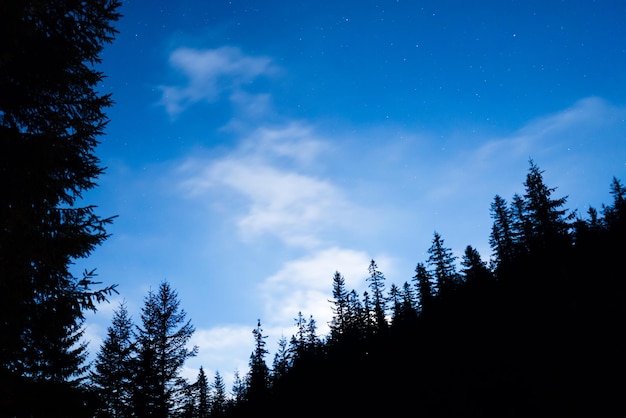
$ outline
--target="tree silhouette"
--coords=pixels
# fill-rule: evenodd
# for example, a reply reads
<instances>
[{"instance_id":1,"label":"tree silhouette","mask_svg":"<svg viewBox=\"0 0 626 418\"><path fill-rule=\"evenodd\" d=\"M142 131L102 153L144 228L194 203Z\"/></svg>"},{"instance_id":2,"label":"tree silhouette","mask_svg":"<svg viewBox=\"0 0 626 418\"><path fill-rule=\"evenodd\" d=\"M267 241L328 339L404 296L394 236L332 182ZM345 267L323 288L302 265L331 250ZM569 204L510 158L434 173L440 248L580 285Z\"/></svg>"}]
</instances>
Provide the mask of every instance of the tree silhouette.
<instances>
[{"instance_id":1,"label":"tree silhouette","mask_svg":"<svg viewBox=\"0 0 626 418\"><path fill-rule=\"evenodd\" d=\"M211 386L212 391L213 395L210 404L210 416L213 418L217 418L223 416L226 410L227 402L226 393L226 389L224 381L219 371L215 371L214 380Z\"/></svg>"},{"instance_id":2,"label":"tree silhouette","mask_svg":"<svg viewBox=\"0 0 626 418\"><path fill-rule=\"evenodd\" d=\"M99 415L116 418L130 416L132 409L132 396L133 374L132 366L134 347L132 339L132 330L134 326L126 308L125 302L122 302L114 313L111 326L107 329L107 335L96 357L94 364L94 369L91 373L91 381L96 388L103 405L99 412Z\"/></svg>"},{"instance_id":3,"label":"tree silhouette","mask_svg":"<svg viewBox=\"0 0 626 418\"><path fill-rule=\"evenodd\" d=\"M330 339L334 341L338 340L346 331L347 325L350 321L348 317L349 312L348 299L348 292L345 287L345 279L338 271L333 275L332 290L333 298L332 305L333 317L330 326Z\"/></svg>"},{"instance_id":4,"label":"tree silhouette","mask_svg":"<svg viewBox=\"0 0 626 418\"><path fill-rule=\"evenodd\" d=\"M397 332L398 328L406 329L414 326L418 317L417 305L418 303L412 286L407 281L403 285L402 289L398 289L394 284L390 290L390 296L394 303L392 319L392 326ZM395 288L396 297L394 295L393 288Z\"/></svg>"},{"instance_id":5,"label":"tree silhouette","mask_svg":"<svg viewBox=\"0 0 626 418\"><path fill-rule=\"evenodd\" d=\"M372 259L368 268L370 276L366 279L369 283L369 287L372 292L373 298L373 312L376 329L377 332L382 332L387 329L388 324L386 318L386 299L384 295L385 289L385 278L382 272L378 270L378 267L373 259Z\"/></svg>"},{"instance_id":6,"label":"tree silhouette","mask_svg":"<svg viewBox=\"0 0 626 418\"><path fill-rule=\"evenodd\" d=\"M482 259L478 251L469 244L466 248L461 262L462 268L461 272L465 282L469 285L482 287L491 282L492 280L492 274L486 264Z\"/></svg>"},{"instance_id":7,"label":"tree silhouette","mask_svg":"<svg viewBox=\"0 0 626 418\"><path fill-rule=\"evenodd\" d=\"M420 313L423 315L428 312L432 307L434 298L433 279L423 263L419 263L416 265L415 274L413 280L416 287L419 299Z\"/></svg>"},{"instance_id":8,"label":"tree silhouette","mask_svg":"<svg viewBox=\"0 0 626 418\"><path fill-rule=\"evenodd\" d=\"M556 188L550 188L546 186L543 180L543 173L531 158L529 171L524 184L526 192L524 196L525 202L524 211L529 223L530 235L525 236L531 246L538 246L544 249L554 245L561 245L568 244L568 232L571 227L570 222L573 218L573 214L567 214L567 210L561 208L566 203L567 197L556 199L551 197Z\"/></svg>"},{"instance_id":9,"label":"tree silhouette","mask_svg":"<svg viewBox=\"0 0 626 418\"><path fill-rule=\"evenodd\" d=\"M260 402L267 395L269 386L269 370L265 361L265 356L269 353L266 347L266 336L263 335L260 318L257 322L257 327L252 331L254 336L255 343L255 347L250 357L249 365L247 399L253 402Z\"/></svg>"},{"instance_id":10,"label":"tree silhouette","mask_svg":"<svg viewBox=\"0 0 626 418\"><path fill-rule=\"evenodd\" d=\"M278 342L278 348L275 354L272 365L272 372L271 376L272 382L272 387L277 386L282 379L286 376L291 364L292 355L288 347L288 343L286 337L282 336Z\"/></svg>"},{"instance_id":11,"label":"tree silhouette","mask_svg":"<svg viewBox=\"0 0 626 418\"><path fill-rule=\"evenodd\" d=\"M296 328L296 333L292 337L289 350L294 364L301 360L305 355L307 348L307 321L302 313L303 312L298 312L298 316L294 320L294 324Z\"/></svg>"},{"instance_id":12,"label":"tree silhouette","mask_svg":"<svg viewBox=\"0 0 626 418\"><path fill-rule=\"evenodd\" d=\"M163 281L160 285L157 293L150 291L144 302L141 317L142 325L137 327L136 338L137 350L134 401L135 414L142 416L166 417L181 406L180 398L184 396L187 383L179 374L186 360L197 354L197 347L187 348L187 344L194 331L191 321L186 319L186 312L181 309L177 293L173 290L167 281Z\"/></svg>"},{"instance_id":13,"label":"tree silhouette","mask_svg":"<svg viewBox=\"0 0 626 418\"><path fill-rule=\"evenodd\" d=\"M63 399L72 397L79 404L84 403L75 389L80 382L76 380L85 370L85 346L76 343L80 339L84 309L92 310L114 290L114 286L93 290L97 283L91 271L77 278L69 269L76 260L88 257L108 236L105 228L112 220L96 214L95 207L78 205L84 193L96 186L95 181L104 170L94 152L107 121L104 110L112 104L110 96L95 91L105 75L95 69L104 45L112 41L116 31L112 24L119 19L117 0L106 0L83 2L53 2L41 0L26 0L17 2L5 2L0 13L0 35L4 40L0 46L0 213L0 274L2 285L0 292L0 401L9 416L16 407L24 414L54 416L68 405ZM38 405L46 403L46 411L37 412Z\"/></svg>"},{"instance_id":14,"label":"tree silhouette","mask_svg":"<svg viewBox=\"0 0 626 418\"><path fill-rule=\"evenodd\" d=\"M444 246L444 241L436 230L434 234L431 247L428 250L429 257L427 262L431 269L431 273L435 280L437 285L437 292L439 296L444 297L455 288L457 279L456 267L454 263L456 258L453 255L450 249Z\"/></svg>"},{"instance_id":15,"label":"tree silhouette","mask_svg":"<svg viewBox=\"0 0 626 418\"><path fill-rule=\"evenodd\" d=\"M208 418L210 415L210 400L209 385L207 377L202 366L200 366L199 372L195 383L197 395L196 418Z\"/></svg>"},{"instance_id":16,"label":"tree silhouette","mask_svg":"<svg viewBox=\"0 0 626 418\"><path fill-rule=\"evenodd\" d=\"M626 231L626 189L617 178L613 178L610 189L610 192L613 197L613 201L612 205L604 207L602 213L603 213L604 221L608 229L615 231L618 234Z\"/></svg>"},{"instance_id":17,"label":"tree silhouette","mask_svg":"<svg viewBox=\"0 0 626 418\"><path fill-rule=\"evenodd\" d=\"M493 251L495 259L494 260L496 266L499 267L510 264L515 254L515 239L513 225L513 217L512 212L505 199L498 195L496 195L490 207L490 213L493 220L493 224L489 239L489 243Z\"/></svg>"}]
</instances>

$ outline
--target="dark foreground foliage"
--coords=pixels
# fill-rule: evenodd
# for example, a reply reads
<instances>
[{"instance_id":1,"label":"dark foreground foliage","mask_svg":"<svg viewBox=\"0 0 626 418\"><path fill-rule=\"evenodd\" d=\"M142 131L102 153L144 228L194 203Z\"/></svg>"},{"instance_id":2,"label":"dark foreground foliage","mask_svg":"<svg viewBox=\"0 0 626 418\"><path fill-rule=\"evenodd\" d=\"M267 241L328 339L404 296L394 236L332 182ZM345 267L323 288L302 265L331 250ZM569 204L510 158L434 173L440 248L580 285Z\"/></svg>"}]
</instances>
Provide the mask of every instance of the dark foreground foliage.
<instances>
[{"instance_id":1,"label":"dark foreground foliage","mask_svg":"<svg viewBox=\"0 0 626 418\"><path fill-rule=\"evenodd\" d=\"M84 310L93 310L115 290L115 285L96 288L95 273L89 270L77 278L70 269L74 262L87 256L108 237L106 229L112 218L101 218L93 205L80 205L84 193L94 187L103 170L94 152L108 120L104 111L112 103L111 96L96 91L105 76L95 68L105 45L113 40L116 31L113 24L120 17L117 11L121 3L116 0L20 0L0 2L0 171L0 415L33 417L84 416L92 410L93 399L82 385L81 378L86 370L86 345L82 343Z\"/></svg>"}]
</instances>

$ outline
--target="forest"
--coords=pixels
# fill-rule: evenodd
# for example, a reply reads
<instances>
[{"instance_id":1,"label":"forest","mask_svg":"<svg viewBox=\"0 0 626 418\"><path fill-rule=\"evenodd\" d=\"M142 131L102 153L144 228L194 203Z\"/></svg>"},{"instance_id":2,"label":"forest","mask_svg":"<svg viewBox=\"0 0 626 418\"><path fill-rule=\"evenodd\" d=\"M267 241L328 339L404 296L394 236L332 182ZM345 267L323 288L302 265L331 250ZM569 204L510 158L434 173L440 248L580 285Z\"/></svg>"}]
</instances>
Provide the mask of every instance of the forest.
<instances>
[{"instance_id":1,"label":"forest","mask_svg":"<svg viewBox=\"0 0 626 418\"><path fill-rule=\"evenodd\" d=\"M178 305L176 294L166 281L146 298L139 326L134 328L123 305L119 307L91 374L91 385L101 402L98 416L239 417L263 415L279 416L413 416L422 417L597 416L619 407L625 343L620 336L626 313L621 254L625 252L626 188L615 178L611 185L612 203L597 210L591 207L585 219L565 209L566 199L553 197L555 189L546 185L539 167L531 160L523 194L515 194L509 203L497 194L489 209L493 222L489 240L493 252L488 265L470 244L459 260L445 244L444 239L435 231L427 260L417 262L414 276L401 285L389 284L373 259L369 265L368 290L361 295L345 287L345 280L339 271L330 279L333 315L329 335L317 336L315 319L295 312L296 333L289 339L281 338L272 360L259 319L253 331L254 341L247 374L238 377L229 393L219 372L209 378L201 367L195 382L185 382L175 373L193 352L185 344L194 329Z\"/></svg>"},{"instance_id":2,"label":"forest","mask_svg":"<svg viewBox=\"0 0 626 418\"><path fill-rule=\"evenodd\" d=\"M115 217L100 217L93 206L80 206L83 194L96 186L96 179L105 172L94 152L108 122L105 109L113 104L111 96L96 91L105 75L95 69L104 45L113 41L121 3L116 0L62 1L31 0L4 5L0 20L3 43L0 47L0 404L1 417L156 417L345 416L478 417L611 416L623 411L624 337L626 287L622 259L626 251L626 189L618 178L607 181L613 201L581 214L567 209L567 198L554 196L558 188L545 184L541 168L531 159L519 193L507 198L496 194L491 203L490 254L485 257L469 244L462 255L455 255L438 232L434 232L426 260L416 260L415 274L400 284L389 283L373 259L368 267L367 290L361 294L347 287L340 271L327 278L333 315L328 335L318 335L315 318L294 311L295 335L281 340L271 356L260 318L250 323L254 340L246 373L236 371L233 388L227 388L219 372L209 377L201 366L194 382L180 377L183 364L198 351L188 345L195 329L168 281L146 295L138 323L133 322L124 304L118 306L93 364L88 364L87 344L83 343L85 314L117 292L116 286L99 283L93 270L77 277L70 272L73 261L87 257L108 238L107 227ZM30 61L34 55L48 63L44 74Z\"/></svg>"}]
</instances>

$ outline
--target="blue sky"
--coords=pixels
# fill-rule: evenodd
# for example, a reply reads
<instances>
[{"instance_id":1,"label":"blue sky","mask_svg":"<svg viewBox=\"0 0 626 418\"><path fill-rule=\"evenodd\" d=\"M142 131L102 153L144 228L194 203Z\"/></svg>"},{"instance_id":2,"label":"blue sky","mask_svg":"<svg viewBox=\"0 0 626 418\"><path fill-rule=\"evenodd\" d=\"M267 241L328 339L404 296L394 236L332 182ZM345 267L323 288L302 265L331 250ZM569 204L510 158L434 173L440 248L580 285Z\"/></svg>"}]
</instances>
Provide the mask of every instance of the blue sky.
<instances>
[{"instance_id":1,"label":"blue sky","mask_svg":"<svg viewBox=\"0 0 626 418\"><path fill-rule=\"evenodd\" d=\"M539 165L549 186L558 187L555 197L568 196L567 207L585 213L588 207L610 202L609 187L613 175L626 181L626 3L619 1L332 1L124 1L117 40L104 51L101 69L108 76L100 90L112 93L116 104L107 112L111 120L97 152L108 171L85 199L104 216L119 215L111 229L112 237L76 268L96 268L104 283L117 283L120 293L86 321L91 353L96 353L114 310L123 298L136 322L146 293L168 279L197 330L192 341L200 347L199 355L187 362L186 376L194 379L201 364L211 377L218 369L230 386L235 369L244 374L253 344L252 331L260 317L272 356L281 334L289 338L298 312L315 317L323 336L330 316L331 282L336 269L344 275L349 289L364 290L369 262L373 257L391 285L412 279L416 262L424 262L435 230L459 258L468 243L477 248L485 260L489 259L490 204L497 193L509 201L515 192L522 193L529 157Z\"/></svg>"}]
</instances>

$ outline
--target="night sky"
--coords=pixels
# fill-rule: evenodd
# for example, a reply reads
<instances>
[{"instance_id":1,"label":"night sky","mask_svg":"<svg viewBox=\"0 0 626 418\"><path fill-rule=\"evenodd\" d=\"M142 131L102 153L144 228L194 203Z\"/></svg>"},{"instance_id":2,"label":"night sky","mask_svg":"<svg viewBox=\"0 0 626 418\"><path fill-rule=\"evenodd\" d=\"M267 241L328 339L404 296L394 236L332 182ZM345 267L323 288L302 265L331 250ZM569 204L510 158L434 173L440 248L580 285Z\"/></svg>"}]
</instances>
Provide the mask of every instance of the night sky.
<instances>
[{"instance_id":1,"label":"night sky","mask_svg":"<svg viewBox=\"0 0 626 418\"><path fill-rule=\"evenodd\" d=\"M90 352L95 355L119 301L125 300L136 323L145 295L166 279L178 293L182 306L197 329L192 342L200 347L199 356L188 361L185 376L194 379L201 364L210 378L218 369L230 387L234 370L245 373L253 342L252 330L260 318L272 357L278 337L291 337L297 312L314 316L323 337L329 320L332 277L336 269L345 276L347 288L363 292L370 260L374 258L390 285L411 281L416 263L425 261L435 230L459 258L469 243L489 261L490 204L497 193L509 201L516 192L522 194L530 157L544 172L544 179L556 197L568 196L567 208L585 216L588 207L611 202L609 187L613 176L626 181L626 3L621 1L267 1L124 1L117 39L105 49L99 69L107 75L100 91L112 94L116 104L107 110L111 120L97 152L107 170L84 201L97 205L101 216L119 215L111 229L111 238L75 268L96 268L104 284L118 283L119 294L86 321Z\"/></svg>"}]
</instances>

